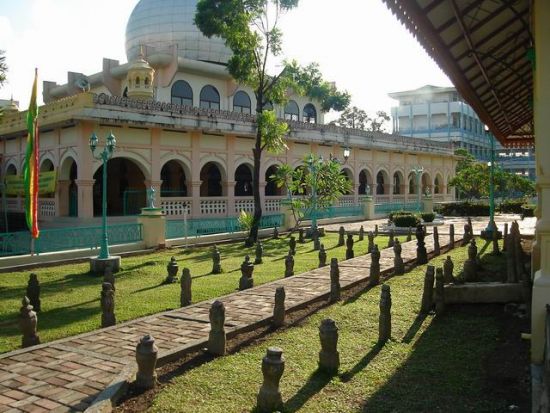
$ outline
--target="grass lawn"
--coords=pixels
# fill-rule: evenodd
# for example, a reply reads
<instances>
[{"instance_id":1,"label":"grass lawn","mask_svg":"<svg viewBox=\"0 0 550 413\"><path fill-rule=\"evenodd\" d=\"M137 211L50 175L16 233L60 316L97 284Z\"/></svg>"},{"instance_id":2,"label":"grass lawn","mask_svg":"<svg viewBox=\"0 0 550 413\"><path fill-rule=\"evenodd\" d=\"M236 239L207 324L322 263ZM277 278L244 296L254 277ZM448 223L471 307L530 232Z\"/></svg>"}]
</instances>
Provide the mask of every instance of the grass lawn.
<instances>
[{"instance_id":1,"label":"grass lawn","mask_svg":"<svg viewBox=\"0 0 550 413\"><path fill-rule=\"evenodd\" d=\"M176 378L157 395L153 403L152 412L249 412L254 410L258 390L262 381L261 360L268 346L277 346L283 348L286 365L281 382L281 390L285 404L284 412L323 412L483 412L506 411L506 401L491 394L484 385L483 370L483 358L495 348L498 329L494 313L472 311L466 312L450 308L446 314L437 319L430 315L425 318L418 318L425 266L421 266L403 276L391 278L387 283L391 286L392 300L392 339L383 346L377 346L380 287L373 288L355 299L333 305L318 312L299 325L269 336L265 340L229 356L215 359ZM340 330L339 347L341 363L339 376L329 377L317 371L318 352L320 348L318 326L324 318L334 318ZM467 248L459 248L450 253L458 269L467 257ZM438 257L430 262L441 266L445 257ZM491 266L498 264L492 258Z\"/></svg>"},{"instance_id":2,"label":"grass lawn","mask_svg":"<svg viewBox=\"0 0 550 413\"><path fill-rule=\"evenodd\" d=\"M180 284L162 285L167 274L166 267L171 256L176 256L181 269L189 267L193 278L193 303L234 292L237 287L240 276L240 266L247 253L254 259L254 247L248 249L243 247L243 241L220 245L224 273L219 275L210 274L212 267L210 247L167 250L159 253L123 258L122 271L116 274L116 315L119 322L179 307ZM45 342L100 328L101 312L99 300L102 278L88 275L89 263L80 263L33 269L41 282L41 300L42 312L38 314L38 331L41 341ZM30 271L26 271L0 274L0 353L20 348L21 343L20 333L17 323L17 317L25 291ZM264 241L264 264L257 265L254 271L255 286L281 278L284 274L284 257L288 252L288 238ZM297 244L297 253L295 257L295 273L298 274L318 267L318 253L312 250L312 244L309 240L306 244ZM340 260L345 258L345 247L336 247L338 234L327 234L322 240L327 251L328 259L336 257ZM365 241L356 241L354 249L357 256L366 252L368 241L365 235ZM376 241L381 249L387 247L387 237L379 237ZM403 243L405 237L399 237Z\"/></svg>"}]
</instances>

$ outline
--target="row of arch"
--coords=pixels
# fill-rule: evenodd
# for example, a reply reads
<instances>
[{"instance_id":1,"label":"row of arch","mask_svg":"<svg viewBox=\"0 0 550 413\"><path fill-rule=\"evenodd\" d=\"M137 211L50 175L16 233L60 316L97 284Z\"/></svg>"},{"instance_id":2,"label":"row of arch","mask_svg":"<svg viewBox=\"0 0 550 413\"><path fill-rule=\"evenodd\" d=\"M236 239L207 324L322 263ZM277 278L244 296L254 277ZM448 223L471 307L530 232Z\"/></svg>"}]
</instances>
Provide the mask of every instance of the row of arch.
<instances>
[{"instance_id":1,"label":"row of arch","mask_svg":"<svg viewBox=\"0 0 550 413\"><path fill-rule=\"evenodd\" d=\"M175 104L193 106L193 90L190 84L184 80L178 80L172 85L171 92L171 102ZM199 96L199 107L207 109L220 109L220 93L213 85L206 85L201 90ZM233 111L248 114L252 114L252 102L250 96L244 91L238 90L233 97ZM284 106L284 118L287 120L300 121L300 109L296 101L291 100ZM313 104L307 103L302 110L303 118L303 122L313 123L317 123L317 110ZM268 104L265 109L273 109L272 105Z\"/></svg>"}]
</instances>

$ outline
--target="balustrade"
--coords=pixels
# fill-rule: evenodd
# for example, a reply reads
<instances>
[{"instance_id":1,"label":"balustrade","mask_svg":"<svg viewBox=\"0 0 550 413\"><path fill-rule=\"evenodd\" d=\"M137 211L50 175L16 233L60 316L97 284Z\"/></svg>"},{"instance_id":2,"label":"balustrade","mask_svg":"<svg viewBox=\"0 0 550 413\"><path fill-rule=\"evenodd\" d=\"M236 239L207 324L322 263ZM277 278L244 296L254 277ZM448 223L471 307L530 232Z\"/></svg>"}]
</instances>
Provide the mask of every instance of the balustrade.
<instances>
[{"instance_id":1,"label":"balustrade","mask_svg":"<svg viewBox=\"0 0 550 413\"><path fill-rule=\"evenodd\" d=\"M254 211L254 199L251 197L236 197L235 200L235 208L234 212L239 215L241 211L244 211L248 213L253 213Z\"/></svg>"},{"instance_id":2,"label":"balustrade","mask_svg":"<svg viewBox=\"0 0 550 413\"><path fill-rule=\"evenodd\" d=\"M267 213L276 213L280 212L281 208L281 201L287 197L281 196L277 197L266 197L265 200L264 208Z\"/></svg>"},{"instance_id":3,"label":"balustrade","mask_svg":"<svg viewBox=\"0 0 550 413\"><path fill-rule=\"evenodd\" d=\"M192 211L192 198L188 197L167 197L165 198L161 198L161 207L165 215L170 216L184 215L185 210L189 216Z\"/></svg>"},{"instance_id":4,"label":"balustrade","mask_svg":"<svg viewBox=\"0 0 550 413\"><path fill-rule=\"evenodd\" d=\"M38 202L39 208L39 216L42 217L55 217L56 215L56 203L55 199L45 198L39 198Z\"/></svg>"},{"instance_id":5,"label":"balustrade","mask_svg":"<svg viewBox=\"0 0 550 413\"><path fill-rule=\"evenodd\" d=\"M227 215L227 202L226 198L215 198L204 198L200 200L200 211L201 215Z\"/></svg>"}]
</instances>

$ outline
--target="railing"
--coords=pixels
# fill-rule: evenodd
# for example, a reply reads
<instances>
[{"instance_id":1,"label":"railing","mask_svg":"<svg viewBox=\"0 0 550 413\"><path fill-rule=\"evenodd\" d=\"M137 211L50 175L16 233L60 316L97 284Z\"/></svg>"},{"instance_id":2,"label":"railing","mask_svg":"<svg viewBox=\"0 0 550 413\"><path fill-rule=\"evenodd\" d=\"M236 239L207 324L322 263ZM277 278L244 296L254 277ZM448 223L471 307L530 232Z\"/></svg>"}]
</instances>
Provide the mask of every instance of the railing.
<instances>
[{"instance_id":1,"label":"railing","mask_svg":"<svg viewBox=\"0 0 550 413\"><path fill-rule=\"evenodd\" d=\"M6 203L7 207L6 207L8 211L12 211L17 212L21 210L22 210L21 201L22 203L21 198L6 198Z\"/></svg>"},{"instance_id":2,"label":"railing","mask_svg":"<svg viewBox=\"0 0 550 413\"><path fill-rule=\"evenodd\" d=\"M253 213L254 211L254 199L251 197L245 197L243 198L236 198L235 201L235 206L234 211L237 215L238 214L242 211L244 211L248 213Z\"/></svg>"},{"instance_id":3,"label":"railing","mask_svg":"<svg viewBox=\"0 0 550 413\"><path fill-rule=\"evenodd\" d=\"M316 219L322 219L329 218L344 217L363 216L364 213L361 205L354 205L350 206L332 206L325 209L320 209L316 211ZM311 220L311 210L309 210L304 213L304 220Z\"/></svg>"},{"instance_id":4,"label":"railing","mask_svg":"<svg viewBox=\"0 0 550 413\"><path fill-rule=\"evenodd\" d=\"M375 214L385 214L396 211L420 212L422 204L417 201L409 201L407 202L398 202L376 203L375 206Z\"/></svg>"},{"instance_id":5,"label":"railing","mask_svg":"<svg viewBox=\"0 0 550 413\"><path fill-rule=\"evenodd\" d=\"M225 215L227 212L227 202L225 198L213 198L211 199L201 199L200 204L200 211L201 215Z\"/></svg>"},{"instance_id":6,"label":"railing","mask_svg":"<svg viewBox=\"0 0 550 413\"><path fill-rule=\"evenodd\" d=\"M168 197L166 198L161 198L161 207L165 215L170 216L180 215L184 215L185 210L187 210L187 214L190 215L192 211L192 202L191 198L185 197Z\"/></svg>"},{"instance_id":7,"label":"railing","mask_svg":"<svg viewBox=\"0 0 550 413\"><path fill-rule=\"evenodd\" d=\"M281 200L286 198L281 196L281 197L276 198L272 197L266 197L264 206L265 212L272 213L276 213L280 212L281 208Z\"/></svg>"},{"instance_id":8,"label":"railing","mask_svg":"<svg viewBox=\"0 0 550 413\"><path fill-rule=\"evenodd\" d=\"M344 207L351 206L355 205L355 199L354 195L343 195L345 196L341 196L339 200L339 206Z\"/></svg>"},{"instance_id":9,"label":"railing","mask_svg":"<svg viewBox=\"0 0 550 413\"><path fill-rule=\"evenodd\" d=\"M30 233L26 231L7 233L0 234L0 256L4 256L26 254L33 252L37 254L43 253L77 249L98 249L100 245L102 232L102 227L79 227L69 228L47 229L41 230L39 238L34 241L34 248L31 252L31 240ZM143 240L142 225L137 223L125 224L110 225L108 228L109 245L116 245L137 242Z\"/></svg>"},{"instance_id":10,"label":"railing","mask_svg":"<svg viewBox=\"0 0 550 413\"><path fill-rule=\"evenodd\" d=\"M39 210L39 216L42 217L55 217L56 215L56 204L55 199L41 198L38 200Z\"/></svg>"},{"instance_id":11,"label":"railing","mask_svg":"<svg viewBox=\"0 0 550 413\"><path fill-rule=\"evenodd\" d=\"M217 218L210 218L179 220L166 220L165 235L166 239L182 238L186 236L193 237L204 235L208 235L226 233L233 233L242 230L236 217L221 217ZM282 226L284 217L282 214L276 214L272 215L263 215L260 221L260 229L278 227Z\"/></svg>"},{"instance_id":12,"label":"railing","mask_svg":"<svg viewBox=\"0 0 550 413\"><path fill-rule=\"evenodd\" d=\"M146 206L146 200L147 194L146 190L126 190L123 194L123 216L132 216L140 214L142 208Z\"/></svg>"}]
</instances>

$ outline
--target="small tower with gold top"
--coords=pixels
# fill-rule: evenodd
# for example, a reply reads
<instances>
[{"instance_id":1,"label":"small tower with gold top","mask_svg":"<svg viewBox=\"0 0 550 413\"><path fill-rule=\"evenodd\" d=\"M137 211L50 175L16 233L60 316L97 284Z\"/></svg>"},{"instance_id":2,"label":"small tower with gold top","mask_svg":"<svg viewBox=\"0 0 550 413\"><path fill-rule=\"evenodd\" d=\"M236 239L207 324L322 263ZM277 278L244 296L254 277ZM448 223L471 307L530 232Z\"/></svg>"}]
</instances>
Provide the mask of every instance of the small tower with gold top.
<instances>
[{"instance_id":1,"label":"small tower with gold top","mask_svg":"<svg viewBox=\"0 0 550 413\"><path fill-rule=\"evenodd\" d=\"M143 49L141 49L138 57L129 67L127 75L128 88L127 95L129 98L140 99L152 99L154 95L153 83L154 79L155 71L144 58Z\"/></svg>"}]
</instances>

